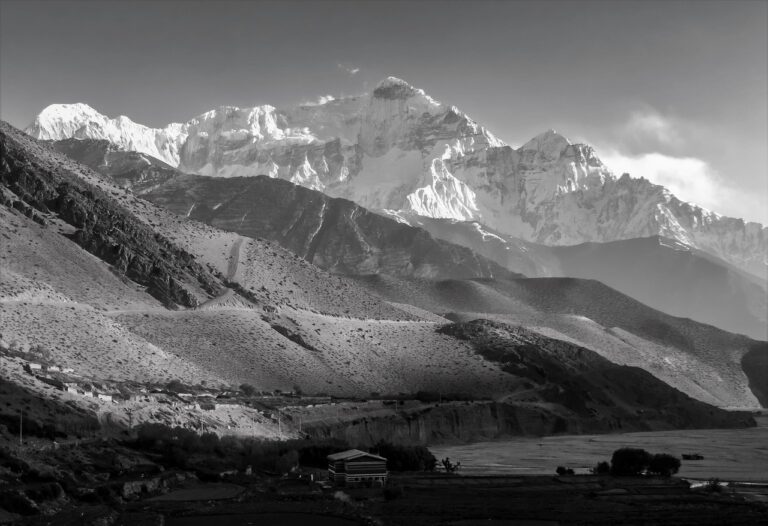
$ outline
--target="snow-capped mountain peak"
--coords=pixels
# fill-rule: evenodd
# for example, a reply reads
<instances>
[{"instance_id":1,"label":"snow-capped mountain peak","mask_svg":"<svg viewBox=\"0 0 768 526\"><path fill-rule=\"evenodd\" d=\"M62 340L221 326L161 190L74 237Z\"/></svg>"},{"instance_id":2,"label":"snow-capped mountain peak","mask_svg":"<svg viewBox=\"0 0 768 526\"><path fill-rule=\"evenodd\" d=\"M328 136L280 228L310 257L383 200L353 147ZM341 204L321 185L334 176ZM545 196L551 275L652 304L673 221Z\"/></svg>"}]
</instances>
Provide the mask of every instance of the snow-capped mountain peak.
<instances>
[{"instance_id":1,"label":"snow-capped mountain peak","mask_svg":"<svg viewBox=\"0 0 768 526\"><path fill-rule=\"evenodd\" d=\"M549 158L557 158L571 143L567 138L556 132L553 128L548 130L536 136L524 144L520 150L534 150L541 153Z\"/></svg>"},{"instance_id":2,"label":"snow-capped mountain peak","mask_svg":"<svg viewBox=\"0 0 768 526\"><path fill-rule=\"evenodd\" d=\"M153 129L134 122L126 116L121 116L111 119L103 115L87 104L77 103L75 104L53 104L44 109L27 129L27 133L37 138L47 140L59 140L67 138L82 138L105 139L128 151L137 151L148 154L174 166L179 163L179 147L186 138L184 126L177 123L172 123L162 129Z\"/></svg>"},{"instance_id":3,"label":"snow-capped mountain peak","mask_svg":"<svg viewBox=\"0 0 768 526\"><path fill-rule=\"evenodd\" d=\"M662 235L710 252L764 277L768 234L763 226L721 216L678 200L663 188L642 178L615 177L588 144L572 144L568 139L550 128L514 150L454 106L441 103L400 78L387 77L369 95L341 98L325 97L322 104L306 104L281 109L266 105L251 108L219 107L183 123L174 123L161 128L149 128L122 116L112 120L85 104L51 105L43 111L26 131L39 139L91 138L108 140L124 150L134 150L159 159L186 172L222 177L266 175L282 178L334 196L347 198L370 209L395 211L401 217L415 214L438 218L479 221L500 232L545 244L562 245Z\"/></svg>"}]
</instances>

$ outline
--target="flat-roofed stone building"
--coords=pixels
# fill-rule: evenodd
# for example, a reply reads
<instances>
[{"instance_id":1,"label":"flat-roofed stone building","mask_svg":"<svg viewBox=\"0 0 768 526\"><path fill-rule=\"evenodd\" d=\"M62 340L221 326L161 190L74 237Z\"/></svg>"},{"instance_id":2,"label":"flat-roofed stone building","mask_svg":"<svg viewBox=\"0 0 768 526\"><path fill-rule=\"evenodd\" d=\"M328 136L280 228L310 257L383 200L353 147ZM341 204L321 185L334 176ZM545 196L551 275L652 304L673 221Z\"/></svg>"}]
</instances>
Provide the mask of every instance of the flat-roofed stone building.
<instances>
[{"instance_id":1,"label":"flat-roofed stone building","mask_svg":"<svg viewBox=\"0 0 768 526\"><path fill-rule=\"evenodd\" d=\"M383 486L386 482L388 474L386 458L370 453L353 449L327 456L328 461L329 479L339 486Z\"/></svg>"}]
</instances>

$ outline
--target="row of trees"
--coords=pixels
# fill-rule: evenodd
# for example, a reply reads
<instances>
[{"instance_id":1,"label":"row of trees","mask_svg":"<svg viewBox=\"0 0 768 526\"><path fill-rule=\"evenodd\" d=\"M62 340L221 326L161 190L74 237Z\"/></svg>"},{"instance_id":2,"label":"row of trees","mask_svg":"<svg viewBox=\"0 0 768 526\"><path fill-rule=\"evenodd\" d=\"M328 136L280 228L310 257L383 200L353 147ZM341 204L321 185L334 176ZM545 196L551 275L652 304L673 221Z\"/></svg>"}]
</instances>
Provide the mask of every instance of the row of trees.
<instances>
[{"instance_id":1,"label":"row of trees","mask_svg":"<svg viewBox=\"0 0 768 526\"><path fill-rule=\"evenodd\" d=\"M664 453L652 454L641 448L621 448L613 452L610 464L606 462L600 462L592 471L597 474L609 474L617 476L631 476L645 474L650 474L668 477L678 472L681 465L680 459L672 455Z\"/></svg>"},{"instance_id":2,"label":"row of trees","mask_svg":"<svg viewBox=\"0 0 768 526\"><path fill-rule=\"evenodd\" d=\"M191 430L179 427L173 428L159 424L144 423L135 429L137 434L131 445L137 448L161 454L166 464L187 469L197 468L201 465L207 465L212 470L218 469L222 471L234 468L243 469L249 466L256 469L284 473L299 465L323 468L327 467L327 455L351 448L349 444L338 439L318 440L301 439L282 441L270 441L251 438L219 437L213 433L199 434ZM426 447L397 445L382 440L368 450L387 458L389 471L433 471L437 461Z\"/></svg>"}]
</instances>

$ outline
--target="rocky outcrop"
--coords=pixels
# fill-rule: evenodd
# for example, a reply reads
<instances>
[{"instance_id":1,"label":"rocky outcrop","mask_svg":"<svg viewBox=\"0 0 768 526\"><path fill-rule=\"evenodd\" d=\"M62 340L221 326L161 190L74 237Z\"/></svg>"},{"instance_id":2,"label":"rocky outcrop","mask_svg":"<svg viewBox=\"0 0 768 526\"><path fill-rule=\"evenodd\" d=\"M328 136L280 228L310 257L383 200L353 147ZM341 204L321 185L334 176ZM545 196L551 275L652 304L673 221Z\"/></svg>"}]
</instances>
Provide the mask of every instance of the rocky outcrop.
<instances>
[{"instance_id":1,"label":"rocky outcrop","mask_svg":"<svg viewBox=\"0 0 768 526\"><path fill-rule=\"evenodd\" d=\"M110 177L122 187L139 194L155 188L164 182L178 175L178 171L167 164L151 156L135 151L123 151L114 144L105 139L100 140L88 139L68 139L60 141L51 141L50 145L56 150L101 173Z\"/></svg>"},{"instance_id":2,"label":"rocky outcrop","mask_svg":"<svg viewBox=\"0 0 768 526\"><path fill-rule=\"evenodd\" d=\"M364 417L336 424L315 424L306 426L304 430L313 438L340 438L351 444L373 445L384 437L393 443L412 444L430 444L464 442L488 440L511 436L544 436L559 433L575 434L593 432L605 432L622 429L620 421L614 421L592 426L574 419L569 420L542 408L521 406L512 404L495 402L450 402L384 417Z\"/></svg>"},{"instance_id":3,"label":"rocky outcrop","mask_svg":"<svg viewBox=\"0 0 768 526\"><path fill-rule=\"evenodd\" d=\"M37 143L5 123L0 123L0 184L19 201L41 214L57 218L76 228L70 238L83 248L111 265L121 275L147 287L148 292L170 308L179 305L189 307L199 304L193 289L200 289L210 295L216 295L223 290L222 284L194 260L192 256L176 246L135 217L110 196L64 166L57 153Z\"/></svg>"},{"instance_id":4,"label":"rocky outcrop","mask_svg":"<svg viewBox=\"0 0 768 526\"><path fill-rule=\"evenodd\" d=\"M505 234L548 245L571 245L586 242L603 242L659 235L704 250L765 279L768 247L768 230L761 225L719 215L683 201L645 179L613 175L588 144L574 144L553 130L546 131L515 150L453 106L444 105L399 79L390 77L381 82L370 95L333 100L322 104L279 109L267 105L251 108L220 107L181 124L171 124L161 129L146 128L123 116L110 120L85 104L53 105L45 109L27 130L40 139L88 138L109 140L123 150L140 152L157 158L185 172L222 177L268 175L351 200L371 210L394 210L404 217L411 215L478 221Z\"/></svg>"}]
</instances>

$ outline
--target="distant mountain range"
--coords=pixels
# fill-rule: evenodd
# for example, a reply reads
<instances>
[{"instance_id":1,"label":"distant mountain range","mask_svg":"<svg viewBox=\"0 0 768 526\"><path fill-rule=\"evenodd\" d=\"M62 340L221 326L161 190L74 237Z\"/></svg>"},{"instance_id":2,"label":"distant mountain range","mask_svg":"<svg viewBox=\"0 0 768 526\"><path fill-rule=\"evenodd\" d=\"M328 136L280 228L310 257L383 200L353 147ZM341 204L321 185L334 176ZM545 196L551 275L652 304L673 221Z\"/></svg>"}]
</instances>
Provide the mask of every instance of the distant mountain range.
<instances>
[{"instance_id":1,"label":"distant mountain range","mask_svg":"<svg viewBox=\"0 0 768 526\"><path fill-rule=\"evenodd\" d=\"M599 280L613 288L663 312L692 319L763 340L768 339L767 293L760 279L702 251L660 236L611 242L551 247L515 239L478 223L413 216L404 225L400 215L377 215L347 200L331 198L319 192L266 176L225 178L187 175L145 154L121 151L106 140L69 139L52 143L56 149L114 179L121 186L176 213L241 235L270 239L326 270L349 275L380 273L401 277L455 278L510 277L576 277Z\"/></svg>"},{"instance_id":2,"label":"distant mountain range","mask_svg":"<svg viewBox=\"0 0 768 526\"><path fill-rule=\"evenodd\" d=\"M515 150L456 108L439 102L401 80L389 76L369 94L283 109L266 106L250 108L220 107L184 123L153 129L137 124L123 116L111 120L85 104L52 105L43 110L27 130L33 137L49 140L73 138L106 139L124 151L135 151L155 158L186 173L223 177L264 175L282 179L352 201L373 211L386 210L406 219L415 216L477 222L503 234L546 245L572 245L588 242L609 242L642 237L660 236L711 254L765 280L768 231L761 225L723 216L677 199L662 187L641 178L613 175L589 145L572 143L553 130L546 131Z\"/></svg>"},{"instance_id":3,"label":"distant mountain range","mask_svg":"<svg viewBox=\"0 0 768 526\"><path fill-rule=\"evenodd\" d=\"M709 253L661 236L654 236L602 243L584 243L579 245L550 247L521 240L490 229L476 222L464 222L418 217L409 222L426 230L436 237L471 248L480 255L530 277L574 277L597 280L654 308L670 314L689 318L762 340L768 339L768 295L764 281Z\"/></svg>"}]
</instances>

